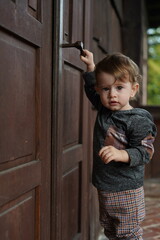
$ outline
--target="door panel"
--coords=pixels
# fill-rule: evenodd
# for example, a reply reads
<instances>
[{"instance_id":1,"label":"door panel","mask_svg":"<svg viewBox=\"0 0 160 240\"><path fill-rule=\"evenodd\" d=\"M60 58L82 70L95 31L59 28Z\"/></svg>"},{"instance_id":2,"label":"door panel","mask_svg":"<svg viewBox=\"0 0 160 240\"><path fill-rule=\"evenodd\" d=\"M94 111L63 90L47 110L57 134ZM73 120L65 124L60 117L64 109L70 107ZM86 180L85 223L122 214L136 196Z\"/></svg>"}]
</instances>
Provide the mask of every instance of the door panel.
<instances>
[{"instance_id":1,"label":"door panel","mask_svg":"<svg viewBox=\"0 0 160 240\"><path fill-rule=\"evenodd\" d=\"M80 235L81 231L80 219L81 213L81 198L80 194L81 190L78 186L80 187L81 182L80 175L81 175L80 168L79 164L75 164L75 167L72 166L71 171L67 171L66 175L63 175L63 181L62 210L62 215L63 239L74 239L76 236L79 240L78 236Z\"/></svg>"},{"instance_id":2,"label":"door panel","mask_svg":"<svg viewBox=\"0 0 160 240\"><path fill-rule=\"evenodd\" d=\"M51 110L51 94L48 90L51 86L51 65L48 64L51 59L51 1L44 3L42 12L42 0L2 0L0 3L0 47L1 51L0 58L1 65L0 66L0 109L1 113L0 122L0 181L1 185L0 190L0 235L3 240L28 240L49 239L50 233L50 170L50 138L51 124L50 120ZM45 44L43 39L45 35ZM42 59L48 59L46 62ZM43 24L41 21L43 17Z\"/></svg>"},{"instance_id":3,"label":"door panel","mask_svg":"<svg viewBox=\"0 0 160 240\"><path fill-rule=\"evenodd\" d=\"M81 72L75 68L75 65L71 66L64 62L63 72L64 70L63 81L64 79L63 86L64 99L63 108L63 142L62 163L63 167L62 188L63 195L62 196L62 207L63 205L62 214L62 219L63 239L72 239L75 237L81 236L80 234L82 230L81 227L81 192L83 188L82 183L82 176L81 167L84 161L84 157L82 153L85 147L82 139L83 135L83 113L84 109L83 102L83 89L82 85ZM63 232L65 228L66 232Z\"/></svg>"},{"instance_id":4,"label":"door panel","mask_svg":"<svg viewBox=\"0 0 160 240\"><path fill-rule=\"evenodd\" d=\"M35 100L36 76L35 72L36 62L36 50L32 47L22 41L20 41L15 38L4 32L0 32L0 47L1 51L0 60L4 65L3 71L1 73L1 82L2 86L0 89L2 116L0 123L0 126L2 130L0 135L1 141L0 152L1 150L1 157L0 162L2 163L15 160L21 158L30 158L31 160L35 159L35 127L36 123L35 106L36 108ZM7 145L7 151L5 150Z\"/></svg>"},{"instance_id":5,"label":"door panel","mask_svg":"<svg viewBox=\"0 0 160 240\"><path fill-rule=\"evenodd\" d=\"M87 130L88 124L88 103L83 88L82 72L83 72L85 66L80 60L80 50L73 48L63 48L59 51L63 54L59 57L60 68L57 81L58 91L57 122L56 133L58 137L58 143L55 138L53 141L57 145L56 149L54 148L53 152L57 151L57 163L54 167L57 175L54 198L57 204L57 209L55 209L55 222L57 223L57 227L55 230L54 239L59 240L69 240L73 239L80 240L88 240L88 212L87 208L89 195L88 186L89 188L88 173L87 144L88 138ZM63 31L60 31L62 42L60 43L69 43L79 41L84 41L86 39L84 35L85 31L85 14L88 10L86 2L82 0L78 1L64 0L59 4L63 7L61 14L60 24L62 21Z\"/></svg>"},{"instance_id":6,"label":"door panel","mask_svg":"<svg viewBox=\"0 0 160 240\"><path fill-rule=\"evenodd\" d=\"M11 0L2 0L0 3L0 13L1 13L0 17L1 23L1 27L4 27L5 29L10 31L18 36L23 38L24 39L29 41L37 46L41 46L41 42L42 40L41 36L42 26L43 26L41 22L41 9L42 1L43 0L39 1L39 10L35 11L37 15L37 18L33 17L30 13L29 11L30 7L27 0L15 0L14 2ZM6 17L7 15L7 19L6 21Z\"/></svg>"},{"instance_id":7,"label":"door panel","mask_svg":"<svg viewBox=\"0 0 160 240\"><path fill-rule=\"evenodd\" d=\"M1 226L0 233L1 239L5 240L8 239L14 239L19 240L23 239L26 240L31 239L35 239L34 232L35 231L34 226L36 218L35 207L36 202L35 198L36 194L35 190L33 190L29 192L25 194L24 194L15 200L12 201L3 206L2 211L1 209L0 226ZM26 225L27 227L27 232L26 229Z\"/></svg>"},{"instance_id":8,"label":"door panel","mask_svg":"<svg viewBox=\"0 0 160 240\"><path fill-rule=\"evenodd\" d=\"M83 23L84 19L83 20L85 10L84 5L85 7L85 1L81 0L77 1L73 0L64 0L62 1L63 7L63 40L69 42L74 42L78 40L82 40L83 33L84 27Z\"/></svg>"},{"instance_id":9,"label":"door panel","mask_svg":"<svg viewBox=\"0 0 160 240\"><path fill-rule=\"evenodd\" d=\"M64 149L69 147L69 145L74 146L81 143L81 139L82 123L82 117L81 108L82 98L80 90L81 90L81 73L76 69L66 64L64 66L64 87L63 91L64 101L64 111L63 126L65 126L64 132L63 145Z\"/></svg>"},{"instance_id":10,"label":"door panel","mask_svg":"<svg viewBox=\"0 0 160 240\"><path fill-rule=\"evenodd\" d=\"M63 70L63 91L64 95L63 102L63 125L62 129L63 134L62 153L62 192L62 219L63 239L73 239L77 236L77 239L82 239L81 216L82 218L81 205L82 201L81 196L83 189L82 176L86 173L82 171L82 167L84 159L83 151L85 151L84 141L83 140L84 136L83 129L83 116L85 109L83 102L83 91L81 75L81 71L78 69L76 69L76 65L72 65L64 61ZM76 53L79 55L79 52Z\"/></svg>"}]
</instances>

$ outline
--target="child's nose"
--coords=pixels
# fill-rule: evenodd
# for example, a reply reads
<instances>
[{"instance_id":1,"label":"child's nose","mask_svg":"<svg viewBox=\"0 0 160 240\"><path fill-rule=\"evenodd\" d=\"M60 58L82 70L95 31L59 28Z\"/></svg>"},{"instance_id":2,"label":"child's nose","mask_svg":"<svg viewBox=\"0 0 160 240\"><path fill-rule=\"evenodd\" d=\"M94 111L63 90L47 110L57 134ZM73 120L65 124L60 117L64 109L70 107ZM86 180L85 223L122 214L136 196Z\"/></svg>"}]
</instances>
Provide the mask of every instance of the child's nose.
<instances>
[{"instance_id":1,"label":"child's nose","mask_svg":"<svg viewBox=\"0 0 160 240\"><path fill-rule=\"evenodd\" d=\"M111 88L109 92L110 97L114 97L116 94L116 90L113 88Z\"/></svg>"}]
</instances>

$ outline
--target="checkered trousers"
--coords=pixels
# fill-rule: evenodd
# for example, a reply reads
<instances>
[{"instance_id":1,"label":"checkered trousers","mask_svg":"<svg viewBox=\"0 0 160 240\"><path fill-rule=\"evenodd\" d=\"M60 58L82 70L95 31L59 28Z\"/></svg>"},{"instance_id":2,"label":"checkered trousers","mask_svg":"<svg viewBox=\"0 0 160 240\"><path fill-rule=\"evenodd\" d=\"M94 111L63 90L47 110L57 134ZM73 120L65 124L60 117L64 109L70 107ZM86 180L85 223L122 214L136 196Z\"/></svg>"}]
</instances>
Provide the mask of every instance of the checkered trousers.
<instances>
[{"instance_id":1,"label":"checkered trousers","mask_svg":"<svg viewBox=\"0 0 160 240\"><path fill-rule=\"evenodd\" d=\"M138 240L142 239L143 231L139 224L144 220L145 215L144 192L143 187L134 190L130 190L119 192L112 193L108 193L104 191L98 191L99 200L100 220L101 225L103 226L105 235L111 240L115 240L119 239L124 240Z\"/></svg>"}]
</instances>

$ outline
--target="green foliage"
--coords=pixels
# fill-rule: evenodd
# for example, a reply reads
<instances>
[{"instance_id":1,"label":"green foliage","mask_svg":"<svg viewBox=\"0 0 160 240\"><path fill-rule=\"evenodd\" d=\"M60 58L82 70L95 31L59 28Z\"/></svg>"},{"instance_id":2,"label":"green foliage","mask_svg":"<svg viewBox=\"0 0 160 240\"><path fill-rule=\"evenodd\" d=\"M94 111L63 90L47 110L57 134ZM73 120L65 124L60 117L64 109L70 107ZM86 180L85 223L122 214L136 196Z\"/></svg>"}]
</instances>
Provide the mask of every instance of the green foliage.
<instances>
[{"instance_id":1,"label":"green foliage","mask_svg":"<svg viewBox=\"0 0 160 240\"><path fill-rule=\"evenodd\" d=\"M148 95L147 104L150 105L160 105L160 28L156 28L158 29L152 29L148 30L148 37L149 49L148 68L148 82L147 89Z\"/></svg>"}]
</instances>

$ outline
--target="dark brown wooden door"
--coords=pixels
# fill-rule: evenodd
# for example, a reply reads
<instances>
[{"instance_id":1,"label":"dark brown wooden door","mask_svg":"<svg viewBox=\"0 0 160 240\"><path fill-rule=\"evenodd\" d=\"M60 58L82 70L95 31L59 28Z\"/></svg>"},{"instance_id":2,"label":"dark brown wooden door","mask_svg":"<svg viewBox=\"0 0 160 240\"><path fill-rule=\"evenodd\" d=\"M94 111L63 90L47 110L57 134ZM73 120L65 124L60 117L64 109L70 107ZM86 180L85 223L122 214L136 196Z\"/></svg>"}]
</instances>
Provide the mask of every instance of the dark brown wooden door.
<instances>
[{"instance_id":1,"label":"dark brown wooden door","mask_svg":"<svg viewBox=\"0 0 160 240\"><path fill-rule=\"evenodd\" d=\"M57 123L54 127L53 142L54 153L57 152L56 160L54 164L54 171L56 178L54 178L55 190L53 197L55 201L55 209L54 214L55 224L57 227L53 232L53 239L60 240L89 240L88 231L89 227L88 222L89 211L88 206L89 191L88 186L88 160L87 156L88 142L88 102L84 93L83 88L82 72L84 68L84 64L80 60L80 51L74 48L61 48L61 43L69 43L77 41L82 41L87 44L85 24L87 12L86 12L89 8L89 1L77 0L70 1L66 0L61 2L60 35L60 54L58 61L60 65L58 75L57 83L58 87L57 112ZM86 28L90 27L86 24Z\"/></svg>"},{"instance_id":2,"label":"dark brown wooden door","mask_svg":"<svg viewBox=\"0 0 160 240\"><path fill-rule=\"evenodd\" d=\"M1 0L0 3L0 239L7 240L46 240L50 240L50 128L51 124L50 118L51 106L50 102L51 69L51 1L43 1L43 6L41 0Z\"/></svg>"}]
</instances>

